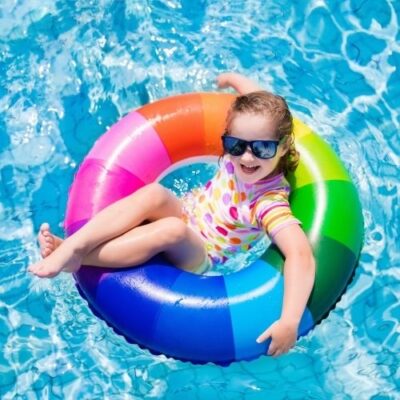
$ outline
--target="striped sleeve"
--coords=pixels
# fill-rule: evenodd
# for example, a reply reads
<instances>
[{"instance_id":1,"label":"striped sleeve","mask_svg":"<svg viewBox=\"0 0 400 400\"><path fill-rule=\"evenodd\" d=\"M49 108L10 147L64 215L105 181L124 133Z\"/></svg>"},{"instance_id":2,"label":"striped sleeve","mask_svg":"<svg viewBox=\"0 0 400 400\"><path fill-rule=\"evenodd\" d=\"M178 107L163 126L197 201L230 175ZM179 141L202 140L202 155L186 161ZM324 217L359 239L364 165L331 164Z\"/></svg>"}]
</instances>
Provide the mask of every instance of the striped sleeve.
<instances>
[{"instance_id":1,"label":"striped sleeve","mask_svg":"<svg viewBox=\"0 0 400 400\"><path fill-rule=\"evenodd\" d=\"M271 239L272 240L277 233L284 227L294 224L300 224L300 221L294 217L291 211L288 199L288 193L282 189L277 191L272 191L267 193L258 200L255 209L255 215L259 226L264 229Z\"/></svg>"}]
</instances>

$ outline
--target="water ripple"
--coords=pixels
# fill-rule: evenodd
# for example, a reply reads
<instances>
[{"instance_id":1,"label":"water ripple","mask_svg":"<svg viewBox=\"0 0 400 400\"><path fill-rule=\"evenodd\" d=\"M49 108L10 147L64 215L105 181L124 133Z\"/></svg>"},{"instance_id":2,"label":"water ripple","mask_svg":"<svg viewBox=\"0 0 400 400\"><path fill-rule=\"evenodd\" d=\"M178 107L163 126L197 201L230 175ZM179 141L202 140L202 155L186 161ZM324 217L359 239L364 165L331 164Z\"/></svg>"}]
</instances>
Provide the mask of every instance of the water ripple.
<instances>
[{"instance_id":1,"label":"water ripple","mask_svg":"<svg viewBox=\"0 0 400 400\"><path fill-rule=\"evenodd\" d=\"M399 219L400 115L400 35L399 31L400 9L397 1L370 2L365 0L296 2L281 0L270 4L260 0L242 1L189 2L179 0L121 1L109 0L68 2L43 0L4 0L0 6L0 129L7 134L0 135L0 330L0 394L2 399L89 398L135 398L264 399L379 398L395 399L399 390L400 250L398 244ZM287 355L277 360L263 357L250 363L236 363L225 369L211 365L195 366L153 355L127 343L93 315L79 295L70 277L64 276L48 282L30 278L24 269L39 257L34 234L42 220L48 220L61 235L68 189L76 168L100 134L129 110L155 99L181 92L215 90L214 77L224 70L236 70L257 79L264 87L286 97L294 113L325 137L339 153L359 189L365 223L364 246L354 280L334 311ZM179 192L188 185L188 176L178 176L172 184ZM195 181L205 177L195 174L189 178Z\"/></svg>"}]
</instances>

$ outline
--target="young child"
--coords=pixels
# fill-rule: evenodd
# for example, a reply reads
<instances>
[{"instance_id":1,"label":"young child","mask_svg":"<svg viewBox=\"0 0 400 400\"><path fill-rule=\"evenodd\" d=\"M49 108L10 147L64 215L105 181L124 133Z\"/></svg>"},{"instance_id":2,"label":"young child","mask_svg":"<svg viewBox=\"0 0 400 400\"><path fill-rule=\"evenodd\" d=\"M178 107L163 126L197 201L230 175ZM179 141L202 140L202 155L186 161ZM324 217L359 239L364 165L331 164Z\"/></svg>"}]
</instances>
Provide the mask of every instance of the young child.
<instances>
[{"instance_id":1,"label":"young child","mask_svg":"<svg viewBox=\"0 0 400 400\"><path fill-rule=\"evenodd\" d=\"M156 254L162 253L179 268L198 273L206 271L213 262L223 262L237 251L246 251L263 235L268 234L285 256L284 273L284 297L281 317L256 339L260 343L271 338L268 354L277 356L288 351L296 342L298 326L314 283L315 263L308 240L290 210L288 198L290 188L283 174L295 168L298 158L294 145L292 130L292 117L284 99L262 90L254 83L239 74L227 73L219 76L217 82L219 87L233 87L241 94L234 102L227 116L225 131L222 136L224 154L219 164L219 170L210 182L180 199L167 189L156 183L150 184L104 209L77 232L64 240L50 233L48 224L42 224L38 237L43 260L29 267L29 271L40 277L53 277L62 271L71 272L77 271L81 265L116 267L126 267L143 263Z\"/></svg>"}]
</instances>

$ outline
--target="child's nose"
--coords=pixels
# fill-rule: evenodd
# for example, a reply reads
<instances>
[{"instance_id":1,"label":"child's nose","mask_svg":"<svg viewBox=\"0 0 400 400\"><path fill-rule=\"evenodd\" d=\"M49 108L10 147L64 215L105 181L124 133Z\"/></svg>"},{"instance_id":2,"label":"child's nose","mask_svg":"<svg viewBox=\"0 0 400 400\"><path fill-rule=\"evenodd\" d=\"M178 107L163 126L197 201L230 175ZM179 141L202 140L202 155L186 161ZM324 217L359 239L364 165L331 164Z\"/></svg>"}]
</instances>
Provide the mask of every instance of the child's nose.
<instances>
[{"instance_id":1,"label":"child's nose","mask_svg":"<svg viewBox=\"0 0 400 400\"><path fill-rule=\"evenodd\" d=\"M254 159L254 156L250 147L251 146L247 146L246 151L243 153L242 158L244 160L250 161Z\"/></svg>"}]
</instances>

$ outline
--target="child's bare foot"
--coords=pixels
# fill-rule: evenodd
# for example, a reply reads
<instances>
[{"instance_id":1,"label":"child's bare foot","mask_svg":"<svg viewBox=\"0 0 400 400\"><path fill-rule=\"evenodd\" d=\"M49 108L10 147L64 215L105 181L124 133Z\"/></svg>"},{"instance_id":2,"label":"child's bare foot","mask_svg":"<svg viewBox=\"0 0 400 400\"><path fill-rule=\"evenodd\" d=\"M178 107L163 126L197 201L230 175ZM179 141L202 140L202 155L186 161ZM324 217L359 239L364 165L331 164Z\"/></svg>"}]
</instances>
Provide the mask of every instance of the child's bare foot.
<instances>
[{"instance_id":1,"label":"child's bare foot","mask_svg":"<svg viewBox=\"0 0 400 400\"><path fill-rule=\"evenodd\" d=\"M40 277L44 277L49 278L53 277L57 275L62 271L67 272L76 272L80 268L82 260L82 255L68 245L68 243L64 241L60 246L55 249L52 253L42 260L28 267L28 271Z\"/></svg>"},{"instance_id":2,"label":"child's bare foot","mask_svg":"<svg viewBox=\"0 0 400 400\"><path fill-rule=\"evenodd\" d=\"M48 223L43 223L40 227L38 236L38 240L40 247L41 255L44 259L51 254L63 241L61 238L51 233L50 228Z\"/></svg>"},{"instance_id":3,"label":"child's bare foot","mask_svg":"<svg viewBox=\"0 0 400 400\"><path fill-rule=\"evenodd\" d=\"M40 277L45 277L49 278L58 275L61 271L68 272L76 272L80 267L82 259L82 255L81 255L67 243L60 238L50 232L48 223L44 223L40 228L38 238L41 250L42 260L30 266L27 270Z\"/></svg>"}]
</instances>

